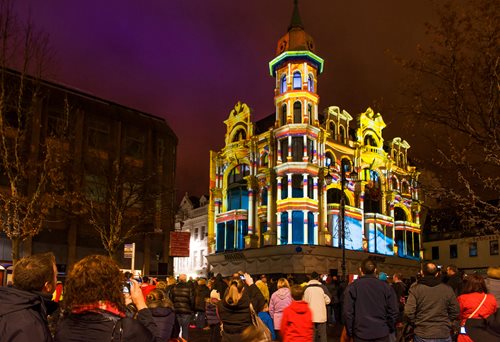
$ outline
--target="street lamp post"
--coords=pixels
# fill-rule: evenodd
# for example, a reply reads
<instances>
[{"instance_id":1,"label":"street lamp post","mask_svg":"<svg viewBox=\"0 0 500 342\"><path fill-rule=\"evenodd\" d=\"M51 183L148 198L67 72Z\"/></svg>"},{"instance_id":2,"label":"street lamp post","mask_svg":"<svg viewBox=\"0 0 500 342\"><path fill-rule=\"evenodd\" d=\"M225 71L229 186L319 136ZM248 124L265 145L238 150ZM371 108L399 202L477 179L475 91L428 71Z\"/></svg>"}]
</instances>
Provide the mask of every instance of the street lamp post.
<instances>
[{"instance_id":1,"label":"street lamp post","mask_svg":"<svg viewBox=\"0 0 500 342\"><path fill-rule=\"evenodd\" d=\"M345 172L346 164L343 158L341 165L341 186L340 209L340 216L341 232L340 241L342 250L341 273L342 280L346 282L346 268L345 245L345 193L344 193L346 178Z\"/></svg>"}]
</instances>

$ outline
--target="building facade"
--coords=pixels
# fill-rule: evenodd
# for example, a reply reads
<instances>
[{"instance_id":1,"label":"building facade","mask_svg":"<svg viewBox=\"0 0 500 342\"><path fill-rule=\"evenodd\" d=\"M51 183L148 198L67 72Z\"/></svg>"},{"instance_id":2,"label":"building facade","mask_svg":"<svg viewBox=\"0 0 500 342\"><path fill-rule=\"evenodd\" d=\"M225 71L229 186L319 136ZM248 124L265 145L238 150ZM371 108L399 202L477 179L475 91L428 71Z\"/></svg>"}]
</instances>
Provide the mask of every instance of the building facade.
<instances>
[{"instance_id":1,"label":"building facade","mask_svg":"<svg viewBox=\"0 0 500 342\"><path fill-rule=\"evenodd\" d=\"M253 123L248 105L238 102L225 122L227 128L224 147L219 151L211 151L210 192L208 227L209 261L215 273L227 274L239 270L255 273L280 273L339 272L344 264L348 274L356 273L359 261L369 254L383 263L382 269L389 272L397 270L413 276L417 270L421 256L420 205L418 183L419 172L408 161L409 143L398 137L385 142L382 132L385 126L382 116L369 108L355 118L356 129L352 129L354 119L349 113L335 106L319 111L318 79L323 70L324 60L317 55L314 40L305 32L296 4L287 34L278 41L275 58L269 63L270 75L275 78L274 100L275 114Z\"/></svg>"},{"instance_id":2,"label":"building facade","mask_svg":"<svg viewBox=\"0 0 500 342\"><path fill-rule=\"evenodd\" d=\"M194 278L207 276L208 266L206 258L208 254L208 198L205 196L198 197L190 196L186 193L181 201L176 217L175 231L190 232L190 246L189 257L174 257L174 275L184 274Z\"/></svg>"},{"instance_id":3,"label":"building facade","mask_svg":"<svg viewBox=\"0 0 500 342\"><path fill-rule=\"evenodd\" d=\"M168 247L169 243L169 233L174 227L174 190L177 138L164 119L102 99L86 93L47 81L39 81L36 104L28 119L33 121L26 124L26 133L34 145L43 146L47 139L59 139L54 129L67 119L69 127L65 137L72 136L67 145L67 153L71 155L72 165L70 170L73 189L78 187L88 196L92 196L92 190L106 187L105 174L101 174L99 166L107 167L119 165L124 172L134 169L135 175L143 176L161 189L159 197L155 199L155 203L135 203L131 211L131 215L142 215L143 205L154 206L154 211L150 220L143 223L126 242L136 242L136 258L135 269L141 269L145 273L156 272L161 263L169 263ZM81 258L92 253L105 253L99 234L81 217L57 210L49 214L40 233L22 243L22 255L53 250L60 269L64 270ZM11 260L11 242L0 229L0 258L5 262ZM122 196L131 195L133 180L123 185ZM124 268L130 268L130 260L123 260L123 252L118 257ZM9 184L2 172L0 176L0 188ZM6 75L14 79L20 75L15 72L5 71Z\"/></svg>"}]
</instances>

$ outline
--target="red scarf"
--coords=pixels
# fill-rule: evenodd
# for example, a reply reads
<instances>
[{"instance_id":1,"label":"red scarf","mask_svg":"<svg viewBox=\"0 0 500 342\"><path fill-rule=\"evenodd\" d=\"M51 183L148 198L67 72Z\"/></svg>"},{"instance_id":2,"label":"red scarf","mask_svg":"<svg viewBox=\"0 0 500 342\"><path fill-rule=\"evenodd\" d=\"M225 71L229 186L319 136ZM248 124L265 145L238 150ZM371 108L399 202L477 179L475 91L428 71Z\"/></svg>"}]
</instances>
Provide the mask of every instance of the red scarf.
<instances>
[{"instance_id":1,"label":"red scarf","mask_svg":"<svg viewBox=\"0 0 500 342\"><path fill-rule=\"evenodd\" d=\"M108 301L101 300L97 302L88 304L84 304L73 306L71 312L74 314L80 314L86 312L100 312L105 311L123 318L126 317L125 313L118 309L115 304Z\"/></svg>"}]
</instances>

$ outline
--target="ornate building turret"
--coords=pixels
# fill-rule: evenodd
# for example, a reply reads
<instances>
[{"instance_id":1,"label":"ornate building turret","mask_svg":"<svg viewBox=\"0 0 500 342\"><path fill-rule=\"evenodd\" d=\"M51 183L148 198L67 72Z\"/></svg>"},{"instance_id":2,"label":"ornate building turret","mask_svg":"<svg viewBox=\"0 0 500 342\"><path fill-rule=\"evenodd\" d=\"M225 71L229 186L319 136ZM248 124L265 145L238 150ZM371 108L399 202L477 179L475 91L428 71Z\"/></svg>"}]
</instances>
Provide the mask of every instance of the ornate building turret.
<instances>
[{"instance_id":1,"label":"ornate building turret","mask_svg":"<svg viewBox=\"0 0 500 342\"><path fill-rule=\"evenodd\" d=\"M211 151L209 226L208 234L211 254L208 258L215 271L225 274L240 270L252 273L308 273L314 270L324 273L341 269L349 273L357 269L359 261L370 253L385 260L385 272L401 271L409 274L417 271L420 251L420 226L418 221L419 203L415 168L408 165L407 152L409 145L399 138L392 140L388 147L381 134L385 124L381 115L370 109L357 116L358 130L349 128L354 119L348 112L336 106L330 106L320 115L319 109L318 77L323 71L323 60L315 54L315 45L311 36L306 33L295 1L291 23L286 34L279 39L275 57L269 64L270 75L275 78L274 100L276 113L252 124L250 108L239 101L225 122L227 130L224 148L217 152Z\"/></svg>"}]
</instances>

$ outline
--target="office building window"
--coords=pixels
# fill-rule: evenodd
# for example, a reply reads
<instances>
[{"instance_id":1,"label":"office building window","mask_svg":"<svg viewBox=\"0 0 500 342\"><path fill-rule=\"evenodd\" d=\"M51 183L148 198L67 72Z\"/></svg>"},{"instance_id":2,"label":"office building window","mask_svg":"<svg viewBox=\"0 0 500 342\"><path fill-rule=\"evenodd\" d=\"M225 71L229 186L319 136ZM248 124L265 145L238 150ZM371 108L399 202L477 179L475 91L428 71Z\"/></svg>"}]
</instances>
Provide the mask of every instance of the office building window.
<instances>
[{"instance_id":1,"label":"office building window","mask_svg":"<svg viewBox=\"0 0 500 342\"><path fill-rule=\"evenodd\" d=\"M432 249L432 259L434 260L438 260L439 258L439 246L433 246Z\"/></svg>"},{"instance_id":2,"label":"office building window","mask_svg":"<svg viewBox=\"0 0 500 342\"><path fill-rule=\"evenodd\" d=\"M499 244L498 240L490 240L490 255L499 255Z\"/></svg>"},{"instance_id":3,"label":"office building window","mask_svg":"<svg viewBox=\"0 0 500 342\"><path fill-rule=\"evenodd\" d=\"M207 235L206 231L206 227L204 226L201 227L201 232L200 239L204 239Z\"/></svg>"},{"instance_id":4,"label":"office building window","mask_svg":"<svg viewBox=\"0 0 500 342\"><path fill-rule=\"evenodd\" d=\"M199 229L197 228L195 228L194 231L194 239L197 240L198 240Z\"/></svg>"},{"instance_id":5,"label":"office building window","mask_svg":"<svg viewBox=\"0 0 500 342\"><path fill-rule=\"evenodd\" d=\"M478 242L473 242L469 243L469 256L472 257L476 257L478 256L477 243Z\"/></svg>"},{"instance_id":6,"label":"office building window","mask_svg":"<svg viewBox=\"0 0 500 342\"><path fill-rule=\"evenodd\" d=\"M450 258L453 259L458 257L458 254L457 245L455 244L449 246L450 250Z\"/></svg>"}]
</instances>

